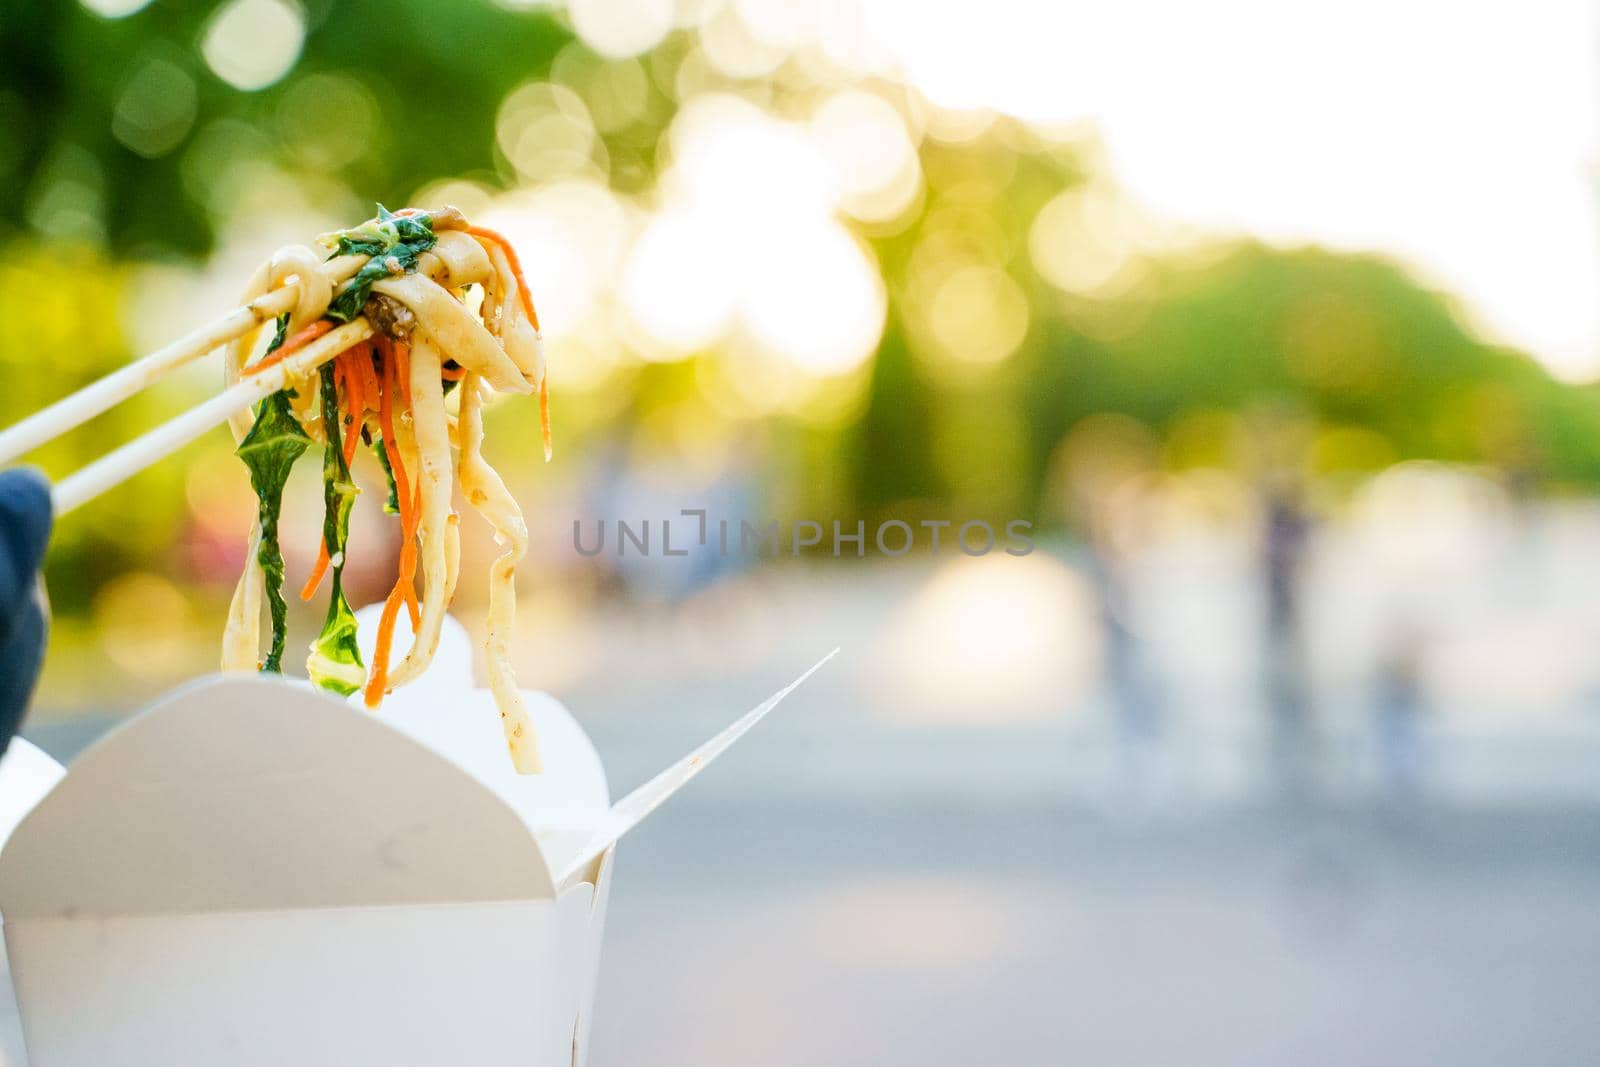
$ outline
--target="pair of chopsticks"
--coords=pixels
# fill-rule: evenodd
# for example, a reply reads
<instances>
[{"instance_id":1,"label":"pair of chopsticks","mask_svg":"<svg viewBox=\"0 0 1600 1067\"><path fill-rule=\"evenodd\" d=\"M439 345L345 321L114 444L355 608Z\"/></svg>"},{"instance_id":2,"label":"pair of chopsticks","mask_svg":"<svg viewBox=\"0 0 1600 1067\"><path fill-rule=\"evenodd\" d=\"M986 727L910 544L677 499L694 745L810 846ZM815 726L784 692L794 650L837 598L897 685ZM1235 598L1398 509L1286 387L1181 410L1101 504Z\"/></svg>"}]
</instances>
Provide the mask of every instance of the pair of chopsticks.
<instances>
[{"instance_id":1,"label":"pair of chopsticks","mask_svg":"<svg viewBox=\"0 0 1600 1067\"><path fill-rule=\"evenodd\" d=\"M302 377L374 332L365 317L359 317L323 335L278 363L246 377L219 394L116 449L58 482L52 492L55 513L59 515L96 497L266 397L284 388L290 379ZM0 432L0 466L6 465L148 388L167 374L295 308L301 284L296 280L270 291L221 318L128 365ZM345 284L365 257L342 257L325 265L332 281Z\"/></svg>"}]
</instances>

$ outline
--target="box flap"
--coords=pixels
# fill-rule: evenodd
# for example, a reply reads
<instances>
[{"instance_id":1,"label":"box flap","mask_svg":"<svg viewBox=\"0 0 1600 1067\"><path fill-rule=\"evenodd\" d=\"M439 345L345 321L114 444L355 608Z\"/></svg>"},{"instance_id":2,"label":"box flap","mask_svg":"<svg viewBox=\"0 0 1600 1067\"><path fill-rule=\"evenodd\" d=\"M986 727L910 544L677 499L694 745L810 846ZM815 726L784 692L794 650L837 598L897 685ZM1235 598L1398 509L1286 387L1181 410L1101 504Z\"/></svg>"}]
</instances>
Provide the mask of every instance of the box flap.
<instances>
[{"instance_id":1,"label":"box flap","mask_svg":"<svg viewBox=\"0 0 1600 1067\"><path fill-rule=\"evenodd\" d=\"M487 689L476 687L473 675L473 644L464 626L447 614L442 625L439 645L430 669L412 683L387 695L378 717L452 761L510 805L536 835L550 869L561 869L591 836L611 806L606 775L592 741L571 713L549 694L523 690L521 695L535 729L545 768L538 774L518 774L510 760L494 698ZM381 604L357 610L358 636L367 662L374 655ZM411 644L411 633L406 612L396 619L391 667Z\"/></svg>"},{"instance_id":2,"label":"box flap","mask_svg":"<svg viewBox=\"0 0 1600 1067\"><path fill-rule=\"evenodd\" d=\"M813 674L839 653L836 647L796 679L697 748L616 803L596 827L594 833L575 850L563 856L565 863L550 855L557 887L565 889L589 877L596 860L608 852L622 836L640 823L732 745Z\"/></svg>"},{"instance_id":3,"label":"box flap","mask_svg":"<svg viewBox=\"0 0 1600 1067\"><path fill-rule=\"evenodd\" d=\"M90 748L16 829L0 858L0 910L9 920L36 917L553 898L552 877L532 833L509 805L455 764L361 710L300 683L264 676L218 676L179 689Z\"/></svg>"},{"instance_id":4,"label":"box flap","mask_svg":"<svg viewBox=\"0 0 1600 1067\"><path fill-rule=\"evenodd\" d=\"M377 716L457 764L513 807L532 830L541 835L581 828L591 829L611 805L606 776L595 746L571 713L551 695L523 689L521 695L534 726L545 767L539 774L518 774L511 762L494 698L487 689L475 686L472 670L472 645L465 629L452 616L446 616L441 628L441 640L431 668L416 681L387 695ZM357 611L359 637L369 658L368 643L375 641L378 605ZM402 651L410 646L409 620L403 612L396 621L394 645Z\"/></svg>"},{"instance_id":5,"label":"box flap","mask_svg":"<svg viewBox=\"0 0 1600 1067\"><path fill-rule=\"evenodd\" d=\"M14 827L62 777L64 769L57 761L24 739L14 736L0 761L0 848L4 845Z\"/></svg>"}]
</instances>

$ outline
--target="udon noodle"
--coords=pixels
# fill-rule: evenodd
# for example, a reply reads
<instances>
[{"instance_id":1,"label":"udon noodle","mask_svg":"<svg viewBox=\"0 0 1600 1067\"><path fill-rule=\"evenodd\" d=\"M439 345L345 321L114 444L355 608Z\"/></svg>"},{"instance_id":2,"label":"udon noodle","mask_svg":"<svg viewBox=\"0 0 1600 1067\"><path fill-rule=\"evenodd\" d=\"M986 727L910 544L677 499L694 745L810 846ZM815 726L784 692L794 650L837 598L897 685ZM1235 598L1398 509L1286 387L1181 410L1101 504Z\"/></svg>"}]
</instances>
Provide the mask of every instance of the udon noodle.
<instances>
[{"instance_id":1,"label":"udon noodle","mask_svg":"<svg viewBox=\"0 0 1600 1067\"><path fill-rule=\"evenodd\" d=\"M509 639L515 615L514 571L529 542L519 505L483 456L482 402L486 393L539 394L546 458L550 451L547 384L537 316L515 252L499 233L472 225L456 209L384 211L356 228L319 237L325 256L301 245L280 250L256 272L244 297L248 302L286 284L299 287L293 309L228 345L224 371L230 385L340 327L355 339L337 356L232 421L232 428L259 501L246 563L232 599L223 644L224 670L281 672L285 641L284 564L277 539L283 485L295 460L314 443L323 449L324 521L320 556L299 595L310 600L326 578L330 587L329 609L306 664L312 682L346 696L361 691L369 708L426 670L439 644L442 621L455 592L459 558L458 519L452 507L454 487L489 524L503 550L490 567L485 649L488 677L514 765L525 774L541 769L536 738L509 662ZM395 584L384 602L372 664L363 665L342 581L349 516L357 492L349 468L364 441L388 476L387 511L399 517L401 546ZM405 657L388 669L399 611L408 612L414 637ZM260 649L263 598L272 624L266 653ZM254 356L269 325L276 326L261 355Z\"/></svg>"}]
</instances>

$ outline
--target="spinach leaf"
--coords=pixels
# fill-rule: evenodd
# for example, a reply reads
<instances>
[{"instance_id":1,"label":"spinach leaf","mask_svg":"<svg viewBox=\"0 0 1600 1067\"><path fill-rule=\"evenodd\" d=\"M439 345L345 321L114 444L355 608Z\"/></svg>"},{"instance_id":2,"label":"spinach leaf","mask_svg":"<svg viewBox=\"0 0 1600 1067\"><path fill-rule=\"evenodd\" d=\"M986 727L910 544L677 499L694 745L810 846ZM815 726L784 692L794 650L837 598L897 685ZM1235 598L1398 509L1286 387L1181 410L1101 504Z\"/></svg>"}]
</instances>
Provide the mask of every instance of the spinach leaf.
<instances>
[{"instance_id":1,"label":"spinach leaf","mask_svg":"<svg viewBox=\"0 0 1600 1067\"><path fill-rule=\"evenodd\" d=\"M258 407L254 423L235 451L249 468L252 486L258 499L258 516L261 533L256 559L263 571L272 624L272 637L268 655L260 668L264 671L280 673L286 635L286 606L282 593L284 565L278 538L278 527L284 486L294 463L310 444L310 439L301 428L290 407L288 390L282 390L264 399ZM289 316L280 318L274 349L282 343Z\"/></svg>"},{"instance_id":2,"label":"spinach leaf","mask_svg":"<svg viewBox=\"0 0 1600 1067\"><path fill-rule=\"evenodd\" d=\"M386 514L399 515L398 489L382 436L377 434L373 439L371 446L385 475L388 487L386 500L383 505L383 510Z\"/></svg>"},{"instance_id":3,"label":"spinach leaf","mask_svg":"<svg viewBox=\"0 0 1600 1067\"><path fill-rule=\"evenodd\" d=\"M358 492L343 457L341 425L332 363L325 363L321 369L321 399L326 438L323 468L325 511L323 537L331 562L331 591L329 607L319 636L312 644L307 666L310 679L323 688L345 695L355 692L364 682L365 674L356 637L357 625L342 588L342 574L350 515Z\"/></svg>"},{"instance_id":4,"label":"spinach leaf","mask_svg":"<svg viewBox=\"0 0 1600 1067\"><path fill-rule=\"evenodd\" d=\"M341 322L349 322L359 315L366 304L373 284L378 281L414 269L419 256L433 247L437 240L429 214L394 215L379 204L377 218L355 228L326 235L320 241L336 255L363 254L372 257L351 280L349 287L329 304L325 317Z\"/></svg>"}]
</instances>

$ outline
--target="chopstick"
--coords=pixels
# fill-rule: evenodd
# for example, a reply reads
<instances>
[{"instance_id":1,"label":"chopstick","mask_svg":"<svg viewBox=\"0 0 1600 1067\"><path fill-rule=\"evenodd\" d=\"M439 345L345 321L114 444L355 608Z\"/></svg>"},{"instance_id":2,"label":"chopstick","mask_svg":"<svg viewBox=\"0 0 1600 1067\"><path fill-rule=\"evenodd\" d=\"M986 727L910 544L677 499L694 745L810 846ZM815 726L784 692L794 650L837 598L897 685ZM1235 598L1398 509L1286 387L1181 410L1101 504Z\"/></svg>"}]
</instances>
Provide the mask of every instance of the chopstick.
<instances>
[{"instance_id":1,"label":"chopstick","mask_svg":"<svg viewBox=\"0 0 1600 1067\"><path fill-rule=\"evenodd\" d=\"M162 376L275 317L293 310L299 295L298 282L276 288L223 317L118 370L0 432L0 464L6 464L78 426L150 386ZM336 286L348 280L365 261L365 257L345 256L325 264L327 276Z\"/></svg>"},{"instance_id":2,"label":"chopstick","mask_svg":"<svg viewBox=\"0 0 1600 1067\"><path fill-rule=\"evenodd\" d=\"M284 388L291 377L301 377L374 333L366 317L359 317L334 329L267 369L244 378L233 386L102 457L55 484L52 494L55 513L60 515L88 501L144 469L241 411ZM250 309L257 301L234 312L226 319L124 369L129 372L199 337L220 336L220 326L244 314L253 314ZM41 443L93 416L94 412L69 422L76 409L61 417L61 428L40 439ZM33 421L68 404L74 397L25 421ZM292 307L295 293L287 288L275 292L288 293L287 304ZM145 387L140 384L125 396Z\"/></svg>"}]
</instances>

